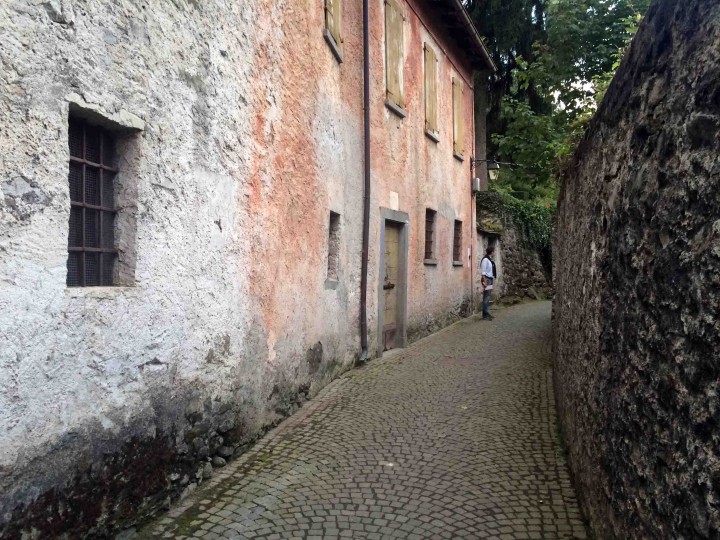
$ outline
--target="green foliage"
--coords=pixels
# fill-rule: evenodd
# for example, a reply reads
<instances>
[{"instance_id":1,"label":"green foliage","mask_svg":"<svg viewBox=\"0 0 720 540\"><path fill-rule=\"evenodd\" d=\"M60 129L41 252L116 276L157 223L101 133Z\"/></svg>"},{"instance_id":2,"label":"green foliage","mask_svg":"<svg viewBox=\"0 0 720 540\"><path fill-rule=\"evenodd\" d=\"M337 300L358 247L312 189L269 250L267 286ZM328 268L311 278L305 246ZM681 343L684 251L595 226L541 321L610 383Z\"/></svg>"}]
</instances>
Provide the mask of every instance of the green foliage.
<instances>
[{"instance_id":1,"label":"green foliage","mask_svg":"<svg viewBox=\"0 0 720 540\"><path fill-rule=\"evenodd\" d=\"M552 225L556 207L552 202L527 201L519 200L505 193L498 191L488 191L477 194L477 213L481 222L489 218L490 223L499 219L505 227L514 227L520 234L520 238L524 243L524 247L536 250L540 253L549 255L552 243Z\"/></svg>"},{"instance_id":2,"label":"green foliage","mask_svg":"<svg viewBox=\"0 0 720 540\"><path fill-rule=\"evenodd\" d=\"M529 193L532 198L541 197L554 194L553 166L566 138L565 126L554 116L534 113L527 103L513 98L505 98L503 105L503 113L508 122L505 133L491 136L497 147L499 156L508 157L522 166L502 168L497 182L510 191L520 191Z\"/></svg>"},{"instance_id":3,"label":"green foliage","mask_svg":"<svg viewBox=\"0 0 720 540\"><path fill-rule=\"evenodd\" d=\"M651 0L464 0L472 17L488 41L493 56L500 69L490 84L490 109L487 123L491 134L489 154L501 161L519 164L502 170L497 183L498 191L528 193L531 199L556 196L556 178L565 161L571 155L605 92Z\"/></svg>"}]
</instances>

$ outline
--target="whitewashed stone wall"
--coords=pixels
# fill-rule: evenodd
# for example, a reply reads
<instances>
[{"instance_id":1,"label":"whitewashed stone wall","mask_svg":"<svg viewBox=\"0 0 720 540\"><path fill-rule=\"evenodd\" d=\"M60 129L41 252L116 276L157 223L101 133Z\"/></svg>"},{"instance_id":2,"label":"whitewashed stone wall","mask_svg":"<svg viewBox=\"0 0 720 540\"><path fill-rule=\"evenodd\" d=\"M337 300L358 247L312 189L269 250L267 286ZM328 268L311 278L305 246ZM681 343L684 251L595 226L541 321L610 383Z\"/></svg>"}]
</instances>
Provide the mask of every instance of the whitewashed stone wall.
<instances>
[{"instance_id":1,"label":"whitewashed stone wall","mask_svg":"<svg viewBox=\"0 0 720 540\"><path fill-rule=\"evenodd\" d=\"M103 537L133 525L199 485L223 461L243 452L252 439L288 414L336 374L352 365L359 353L359 293L362 222L362 4L344 3L344 63L339 64L322 38L323 3L307 0L145 0L8 0L0 3L0 404L0 538ZM436 41L444 87L457 75L473 80L467 64L460 55L451 62L442 29L428 30L417 17L407 19L408 118L401 122L384 107L382 1L373 6L373 184L369 305L370 351L376 350L380 208L394 205L411 217L409 320L414 326L431 312L433 324L419 327L414 338L460 316L470 291L470 264L453 268L450 255L453 218L465 222L464 256L473 236L468 164L452 157L450 93L439 103L447 125L439 145L424 136L421 47L428 39ZM65 286L70 205L68 182L68 116L72 109L121 129L118 236L124 286L86 289ZM421 263L425 207L440 210L443 264L430 270ZM326 288L329 211L340 214L338 285ZM472 90L466 89L465 125L472 125Z\"/></svg>"}]
</instances>

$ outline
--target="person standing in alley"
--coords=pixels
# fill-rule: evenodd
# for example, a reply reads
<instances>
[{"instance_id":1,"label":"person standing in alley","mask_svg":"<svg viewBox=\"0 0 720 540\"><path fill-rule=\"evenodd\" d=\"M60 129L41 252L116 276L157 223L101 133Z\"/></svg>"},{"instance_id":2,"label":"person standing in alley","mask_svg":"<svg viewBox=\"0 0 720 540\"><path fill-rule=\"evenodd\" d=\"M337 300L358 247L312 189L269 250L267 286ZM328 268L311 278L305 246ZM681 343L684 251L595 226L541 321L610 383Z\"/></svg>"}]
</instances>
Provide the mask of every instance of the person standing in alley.
<instances>
[{"instance_id":1,"label":"person standing in alley","mask_svg":"<svg viewBox=\"0 0 720 540\"><path fill-rule=\"evenodd\" d=\"M486 249L486 253L481 262L481 280L483 288L483 300L482 309L483 319L487 320L491 320L494 318L489 311L489 301L492 293L494 281L497 275L495 263L493 259L495 250L494 246L490 246Z\"/></svg>"}]
</instances>

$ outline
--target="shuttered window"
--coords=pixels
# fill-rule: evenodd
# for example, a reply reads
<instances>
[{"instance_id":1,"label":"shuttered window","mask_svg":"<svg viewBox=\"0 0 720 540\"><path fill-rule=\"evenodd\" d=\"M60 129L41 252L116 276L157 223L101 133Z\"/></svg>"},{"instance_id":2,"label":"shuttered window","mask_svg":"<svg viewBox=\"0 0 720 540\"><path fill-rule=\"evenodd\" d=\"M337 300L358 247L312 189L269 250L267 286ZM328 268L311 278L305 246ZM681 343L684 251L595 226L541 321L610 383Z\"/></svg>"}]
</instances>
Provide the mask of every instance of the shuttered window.
<instances>
[{"instance_id":1,"label":"shuttered window","mask_svg":"<svg viewBox=\"0 0 720 540\"><path fill-rule=\"evenodd\" d=\"M403 108L405 107L403 92L403 17L401 8L396 0L385 0L385 37L386 59L386 97L390 102Z\"/></svg>"},{"instance_id":2,"label":"shuttered window","mask_svg":"<svg viewBox=\"0 0 720 540\"><path fill-rule=\"evenodd\" d=\"M325 21L327 32L339 51L342 45L341 30L341 12L342 0L325 0Z\"/></svg>"},{"instance_id":3,"label":"shuttered window","mask_svg":"<svg viewBox=\"0 0 720 540\"><path fill-rule=\"evenodd\" d=\"M464 129L463 106L463 95L464 91L462 81L455 77L452 79L453 101L453 151L456 156L462 158L464 149Z\"/></svg>"},{"instance_id":4,"label":"shuttered window","mask_svg":"<svg viewBox=\"0 0 720 540\"><path fill-rule=\"evenodd\" d=\"M427 42L424 47L425 73L425 79L424 83L425 89L425 114L426 116L425 127L427 131L433 134L437 134L438 130L437 113L437 59L434 50Z\"/></svg>"}]
</instances>

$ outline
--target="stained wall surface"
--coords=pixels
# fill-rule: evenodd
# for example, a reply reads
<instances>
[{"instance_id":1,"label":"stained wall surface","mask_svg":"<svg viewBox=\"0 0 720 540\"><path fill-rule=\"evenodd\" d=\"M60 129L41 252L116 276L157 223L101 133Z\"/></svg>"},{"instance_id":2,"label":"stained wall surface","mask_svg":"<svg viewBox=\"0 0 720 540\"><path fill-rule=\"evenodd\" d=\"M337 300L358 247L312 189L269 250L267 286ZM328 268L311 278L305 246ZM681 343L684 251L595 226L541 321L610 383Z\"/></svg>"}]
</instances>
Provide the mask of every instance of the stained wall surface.
<instances>
[{"instance_id":1,"label":"stained wall surface","mask_svg":"<svg viewBox=\"0 0 720 540\"><path fill-rule=\"evenodd\" d=\"M210 458L231 459L268 426L283 418L339 372L350 367L359 355L359 294L362 223L362 45L361 2L343 2L343 63L339 63L324 40L324 2L259 0L240 3L221 0L160 2L56 0L43 3L17 0L0 4L0 254L0 534L14 538L33 526L35 537L106 535L138 522L194 488L212 473ZM406 119L385 108L383 1L373 0L371 24L372 173L369 320L372 353L377 347L381 207L398 210L409 215L408 295L407 318L411 340L449 322L467 310L470 289L469 253L473 216L469 184L473 134L473 99L469 64L419 2L404 3ZM71 288L65 286L70 202L68 183L68 119L71 109L119 129L118 248L127 279L121 287ZM440 143L424 135L423 44L427 40L439 48ZM465 161L453 157L450 77L464 78ZM340 214L338 281L332 288L326 284L329 212ZM438 210L438 265L423 265L425 207ZM451 265L452 220L464 222L463 267Z\"/></svg>"},{"instance_id":2,"label":"stained wall surface","mask_svg":"<svg viewBox=\"0 0 720 540\"><path fill-rule=\"evenodd\" d=\"M718 427L720 364L720 118L720 4L709 0L666 0L654 2L585 137L562 186L555 239L555 383L561 423L578 489L598 538L717 538L720 533L720 431Z\"/></svg>"}]
</instances>

